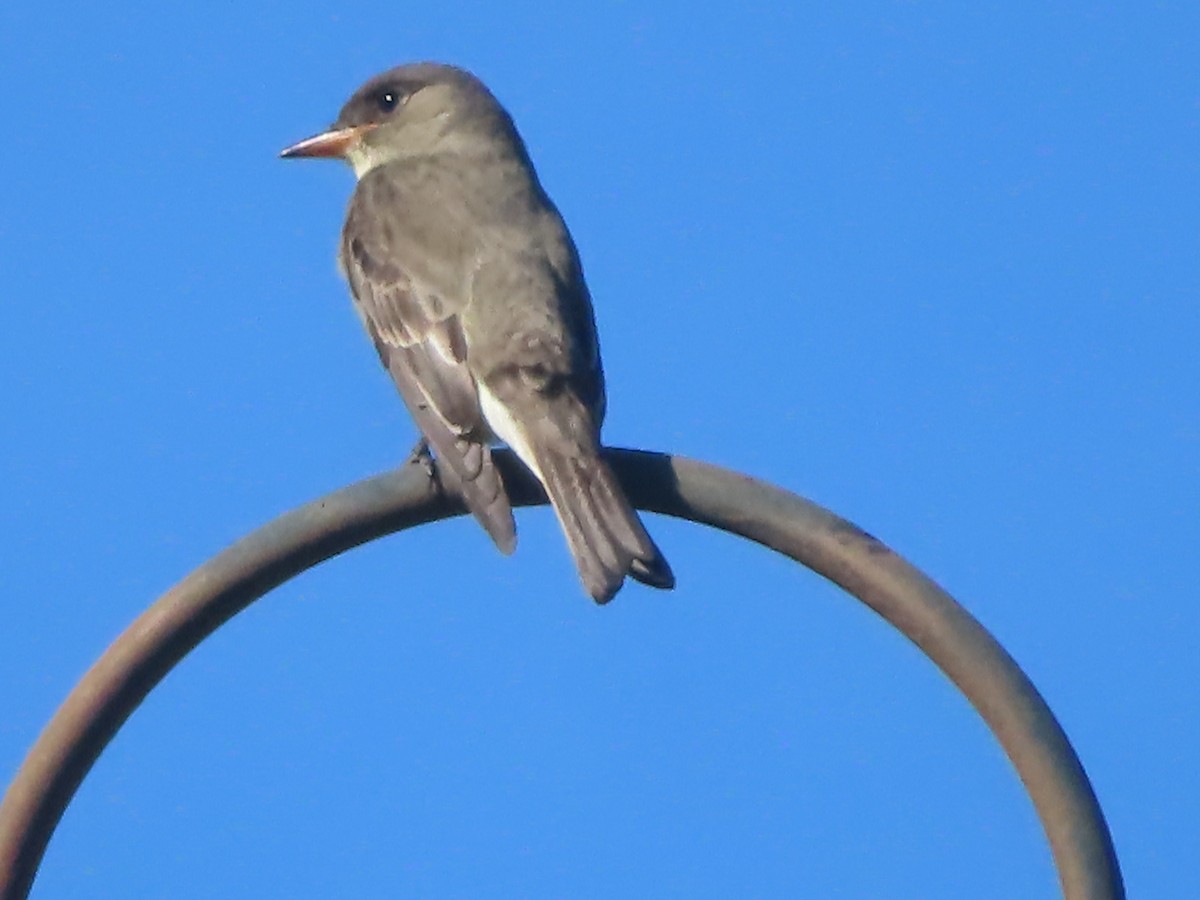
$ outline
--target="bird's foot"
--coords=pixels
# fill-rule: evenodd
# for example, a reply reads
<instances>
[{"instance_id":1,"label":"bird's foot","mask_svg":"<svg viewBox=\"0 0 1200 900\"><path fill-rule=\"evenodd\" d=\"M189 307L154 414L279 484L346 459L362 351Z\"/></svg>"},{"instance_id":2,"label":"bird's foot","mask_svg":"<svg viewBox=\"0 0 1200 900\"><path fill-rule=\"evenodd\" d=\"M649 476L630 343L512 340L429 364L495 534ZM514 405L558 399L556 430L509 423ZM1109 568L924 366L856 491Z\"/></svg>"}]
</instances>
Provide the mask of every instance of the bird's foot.
<instances>
[{"instance_id":1,"label":"bird's foot","mask_svg":"<svg viewBox=\"0 0 1200 900\"><path fill-rule=\"evenodd\" d=\"M421 466L424 470L427 476L432 479L434 475L434 463L427 438L422 437L416 444L411 451L405 465L414 465Z\"/></svg>"}]
</instances>

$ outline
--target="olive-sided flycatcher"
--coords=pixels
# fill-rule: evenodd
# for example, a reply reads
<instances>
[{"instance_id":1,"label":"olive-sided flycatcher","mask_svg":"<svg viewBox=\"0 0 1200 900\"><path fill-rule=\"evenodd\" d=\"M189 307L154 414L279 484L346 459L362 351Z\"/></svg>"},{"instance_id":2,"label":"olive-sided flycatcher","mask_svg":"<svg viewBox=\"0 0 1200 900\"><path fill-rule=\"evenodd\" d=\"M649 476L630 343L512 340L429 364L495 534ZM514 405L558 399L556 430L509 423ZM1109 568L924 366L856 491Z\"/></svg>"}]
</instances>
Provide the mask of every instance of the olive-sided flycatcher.
<instances>
[{"instance_id":1,"label":"olive-sided flycatcher","mask_svg":"<svg viewBox=\"0 0 1200 900\"><path fill-rule=\"evenodd\" d=\"M357 177L339 247L339 261L366 329L409 410L441 464L439 470L503 553L512 553L516 538L511 505L488 448L493 439L504 441L544 485L588 593L601 604L612 598L628 575L655 588L672 588L674 576L600 454L600 427L605 411L605 389L593 313L577 250L561 216L542 187L511 117L483 84L470 73L451 66L423 63L398 67L369 80L347 102L330 130L285 149L283 157L335 157L350 163Z\"/></svg>"}]
</instances>

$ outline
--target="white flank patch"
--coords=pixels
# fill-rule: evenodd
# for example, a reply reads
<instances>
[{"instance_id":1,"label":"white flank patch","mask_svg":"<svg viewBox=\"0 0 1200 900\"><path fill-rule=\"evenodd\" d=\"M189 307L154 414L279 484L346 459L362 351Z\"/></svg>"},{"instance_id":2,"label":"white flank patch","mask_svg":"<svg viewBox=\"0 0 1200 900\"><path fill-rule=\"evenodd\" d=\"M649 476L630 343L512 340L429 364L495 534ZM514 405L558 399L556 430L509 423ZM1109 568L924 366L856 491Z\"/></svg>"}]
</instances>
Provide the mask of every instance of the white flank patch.
<instances>
[{"instance_id":1,"label":"white flank patch","mask_svg":"<svg viewBox=\"0 0 1200 900\"><path fill-rule=\"evenodd\" d=\"M545 481L523 432L518 426L507 409L484 384L478 382L478 392L482 413L492 431L505 442L544 485Z\"/></svg>"}]
</instances>

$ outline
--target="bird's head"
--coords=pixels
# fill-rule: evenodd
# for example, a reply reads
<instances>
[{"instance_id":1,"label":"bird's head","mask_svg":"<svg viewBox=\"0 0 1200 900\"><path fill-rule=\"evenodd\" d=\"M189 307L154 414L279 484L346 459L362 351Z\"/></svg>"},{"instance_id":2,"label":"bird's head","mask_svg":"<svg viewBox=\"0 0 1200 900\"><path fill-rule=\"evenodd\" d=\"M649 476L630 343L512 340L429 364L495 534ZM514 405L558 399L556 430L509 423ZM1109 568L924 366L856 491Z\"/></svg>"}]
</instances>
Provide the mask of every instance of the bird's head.
<instances>
[{"instance_id":1,"label":"bird's head","mask_svg":"<svg viewBox=\"0 0 1200 900\"><path fill-rule=\"evenodd\" d=\"M329 130L284 149L280 155L285 158L339 158L350 164L359 178L380 164L450 150L462 152L491 152L521 145L509 115L481 82L463 69L431 62L400 66L372 78L352 95Z\"/></svg>"}]
</instances>

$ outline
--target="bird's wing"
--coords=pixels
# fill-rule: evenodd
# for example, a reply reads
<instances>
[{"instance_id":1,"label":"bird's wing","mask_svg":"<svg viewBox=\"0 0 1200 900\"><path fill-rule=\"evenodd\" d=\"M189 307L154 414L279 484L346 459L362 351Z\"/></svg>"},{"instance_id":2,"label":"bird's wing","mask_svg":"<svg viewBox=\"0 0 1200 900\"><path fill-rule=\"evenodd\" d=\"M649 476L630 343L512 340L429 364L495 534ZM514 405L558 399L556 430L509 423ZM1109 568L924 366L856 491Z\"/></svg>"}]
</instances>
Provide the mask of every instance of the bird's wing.
<instances>
[{"instance_id":1,"label":"bird's wing","mask_svg":"<svg viewBox=\"0 0 1200 900\"><path fill-rule=\"evenodd\" d=\"M458 489L467 506L504 554L515 549L515 528L511 506L485 440L487 429L479 404L475 381L466 363L467 347L460 319L467 298L454 282L468 261L461 258L461 239L451 227L438 228L438 204L413 205L419 198L405 195L402 181L382 172L369 174L360 181L349 210L339 258L349 282L358 312L411 414L441 460L451 487Z\"/></svg>"}]
</instances>

